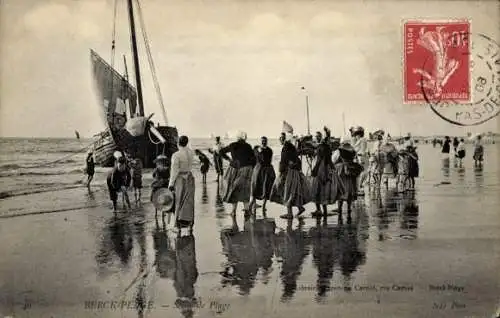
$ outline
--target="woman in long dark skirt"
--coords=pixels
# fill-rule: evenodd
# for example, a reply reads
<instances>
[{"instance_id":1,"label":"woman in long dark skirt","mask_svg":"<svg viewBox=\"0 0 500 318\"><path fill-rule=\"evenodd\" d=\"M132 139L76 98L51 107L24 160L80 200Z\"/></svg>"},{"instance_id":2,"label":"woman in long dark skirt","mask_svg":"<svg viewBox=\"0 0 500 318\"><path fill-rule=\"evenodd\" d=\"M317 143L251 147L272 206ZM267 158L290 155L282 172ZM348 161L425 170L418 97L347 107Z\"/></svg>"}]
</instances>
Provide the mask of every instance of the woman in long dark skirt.
<instances>
[{"instance_id":1,"label":"woman in long dark skirt","mask_svg":"<svg viewBox=\"0 0 500 318\"><path fill-rule=\"evenodd\" d=\"M356 153L353 147L348 143L342 143L338 150L335 162L335 167L339 177L340 182L342 185L342 192L338 202L339 218L342 214L343 203L347 201L347 209L349 216L352 209L352 202L357 199L358 195L357 179L363 170L362 166L354 161Z\"/></svg>"},{"instance_id":2,"label":"woman in long dark skirt","mask_svg":"<svg viewBox=\"0 0 500 318\"><path fill-rule=\"evenodd\" d=\"M251 194L252 200L250 206L251 211L255 211L256 205L256 200L263 200L262 210L265 215L266 209L266 204L270 197L272 188L276 178L276 175L272 163L273 152L271 148L268 147L268 140L265 136L261 138L261 146L256 146L255 152L257 163L253 170L251 185Z\"/></svg>"},{"instance_id":3,"label":"woman in long dark skirt","mask_svg":"<svg viewBox=\"0 0 500 318\"><path fill-rule=\"evenodd\" d=\"M225 180L225 191L223 201L227 203L231 203L233 206L232 212L234 216L236 212L238 203L243 201L245 215L249 215L249 205L251 193L251 181L253 169L256 163L255 155L251 146L246 142L247 136L245 132L240 132L238 136L238 140L232 143L220 151L220 155L223 156L230 152L231 156L231 162L224 178Z\"/></svg>"},{"instance_id":4,"label":"woman in long dark skirt","mask_svg":"<svg viewBox=\"0 0 500 318\"><path fill-rule=\"evenodd\" d=\"M293 143L293 137L291 133L286 133L284 137L282 136L281 141L283 145L280 162L279 169L280 174L273 186L273 189L271 193L271 201L281 204L287 207L287 214L282 215L279 217L286 219L293 219L292 207L298 207L299 211L296 217L298 217L306 210L303 206L311 201L310 189L303 173L302 172L302 164L297 149Z\"/></svg>"},{"instance_id":5,"label":"woman in long dark skirt","mask_svg":"<svg viewBox=\"0 0 500 318\"><path fill-rule=\"evenodd\" d=\"M311 192L312 198L316 205L316 211L312 213L312 217L321 217L322 215L327 218L327 206L335 203L340 196L340 185L338 176L335 172L335 168L332 159L332 149L329 142L330 138L328 132L327 135L318 146L316 153L316 163L312 170L312 177ZM322 207L323 213L321 210Z\"/></svg>"},{"instance_id":6,"label":"woman in long dark skirt","mask_svg":"<svg viewBox=\"0 0 500 318\"><path fill-rule=\"evenodd\" d=\"M418 162L419 158L417 153L416 151L416 147L410 146L407 147L408 157L408 175L410 179L410 188L413 189L415 188L415 178L418 178L419 174L419 166Z\"/></svg>"}]
</instances>

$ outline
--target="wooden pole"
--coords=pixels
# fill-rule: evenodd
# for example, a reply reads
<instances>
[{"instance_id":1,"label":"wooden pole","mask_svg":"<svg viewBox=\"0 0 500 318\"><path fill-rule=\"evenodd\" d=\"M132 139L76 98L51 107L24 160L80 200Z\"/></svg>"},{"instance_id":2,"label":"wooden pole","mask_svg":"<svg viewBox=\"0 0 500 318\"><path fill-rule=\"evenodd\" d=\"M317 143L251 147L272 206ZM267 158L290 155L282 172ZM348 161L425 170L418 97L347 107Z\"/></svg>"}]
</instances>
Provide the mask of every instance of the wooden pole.
<instances>
[{"instance_id":1,"label":"wooden pole","mask_svg":"<svg viewBox=\"0 0 500 318\"><path fill-rule=\"evenodd\" d=\"M128 0L128 10L130 29L132 50L133 56L134 65L138 99L139 112L139 116L144 116L144 105L142 91L142 85L141 81L140 68L138 56L138 51L135 30L135 23L134 18L133 5L132 0Z\"/></svg>"}]
</instances>

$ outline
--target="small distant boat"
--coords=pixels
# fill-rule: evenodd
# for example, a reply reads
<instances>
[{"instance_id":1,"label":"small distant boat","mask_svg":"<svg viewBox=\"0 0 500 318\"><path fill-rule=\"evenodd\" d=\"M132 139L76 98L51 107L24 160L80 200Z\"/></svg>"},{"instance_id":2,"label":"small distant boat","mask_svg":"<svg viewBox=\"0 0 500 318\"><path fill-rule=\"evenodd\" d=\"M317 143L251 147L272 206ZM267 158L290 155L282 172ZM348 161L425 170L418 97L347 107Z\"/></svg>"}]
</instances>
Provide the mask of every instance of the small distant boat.
<instances>
[{"instance_id":1,"label":"small distant boat","mask_svg":"<svg viewBox=\"0 0 500 318\"><path fill-rule=\"evenodd\" d=\"M80 135L78 131L75 130L75 135L77 139L80 139Z\"/></svg>"}]
</instances>

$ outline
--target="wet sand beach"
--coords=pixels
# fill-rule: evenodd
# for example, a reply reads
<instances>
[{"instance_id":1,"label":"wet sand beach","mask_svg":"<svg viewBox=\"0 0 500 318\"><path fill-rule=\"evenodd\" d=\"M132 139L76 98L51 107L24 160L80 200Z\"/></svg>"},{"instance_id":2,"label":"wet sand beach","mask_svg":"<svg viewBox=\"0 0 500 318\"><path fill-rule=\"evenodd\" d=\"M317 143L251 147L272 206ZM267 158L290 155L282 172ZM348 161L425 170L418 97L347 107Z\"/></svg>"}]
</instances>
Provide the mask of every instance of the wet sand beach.
<instances>
[{"instance_id":1,"label":"wet sand beach","mask_svg":"<svg viewBox=\"0 0 500 318\"><path fill-rule=\"evenodd\" d=\"M325 222L308 217L301 221L295 219L290 222L279 218L285 208L269 203L266 220L258 208L256 220L245 220L240 206L236 219L231 217L229 205L222 204L213 168L209 172L207 186L202 186L200 172L196 171L196 215L194 235L178 238L155 220L153 208L149 201L149 189L144 189L142 206L114 216L104 187L104 173L98 177L90 192L82 186L60 190L35 193L8 197L0 202L0 317L340 317L490 317L497 311L500 280L498 266L500 259L500 217L498 213L500 182L500 145L485 145L485 165L475 169L471 158L472 148L468 145L468 155L462 168L455 167L452 160L449 168L443 167L439 148L426 145L419 145L420 173L415 192L399 194L391 190L369 193L356 202L351 221L344 214L342 223L333 215ZM148 186L151 179L147 170L143 183ZM314 210L313 204L309 204L305 213L309 216ZM189 304L185 298L197 297L197 302Z\"/></svg>"}]
</instances>

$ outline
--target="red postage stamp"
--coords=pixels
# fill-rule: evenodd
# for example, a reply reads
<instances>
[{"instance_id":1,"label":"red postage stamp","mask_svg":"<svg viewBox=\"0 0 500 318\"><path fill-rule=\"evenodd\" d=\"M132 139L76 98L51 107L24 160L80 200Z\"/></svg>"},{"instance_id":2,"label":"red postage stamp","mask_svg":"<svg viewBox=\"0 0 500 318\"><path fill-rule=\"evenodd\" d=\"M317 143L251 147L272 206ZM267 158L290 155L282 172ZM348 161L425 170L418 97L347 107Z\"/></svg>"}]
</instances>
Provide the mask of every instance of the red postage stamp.
<instances>
[{"instance_id":1,"label":"red postage stamp","mask_svg":"<svg viewBox=\"0 0 500 318\"><path fill-rule=\"evenodd\" d=\"M470 78L470 24L467 20L439 22L419 20L421 21L405 21L404 26L404 103L422 103L430 100L449 101L456 103L465 103L471 101Z\"/></svg>"}]
</instances>

